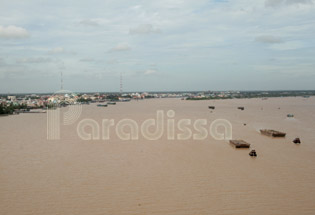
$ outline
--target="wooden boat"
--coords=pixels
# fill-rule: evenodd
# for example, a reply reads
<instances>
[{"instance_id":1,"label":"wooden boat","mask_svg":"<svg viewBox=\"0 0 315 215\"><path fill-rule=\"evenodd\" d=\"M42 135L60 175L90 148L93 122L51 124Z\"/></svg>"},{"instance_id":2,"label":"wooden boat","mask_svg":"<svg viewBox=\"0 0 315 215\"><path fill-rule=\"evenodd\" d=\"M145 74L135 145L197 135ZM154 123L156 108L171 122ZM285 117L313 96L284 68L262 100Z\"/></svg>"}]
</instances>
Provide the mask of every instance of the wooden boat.
<instances>
[{"instance_id":1,"label":"wooden boat","mask_svg":"<svg viewBox=\"0 0 315 215\"><path fill-rule=\"evenodd\" d=\"M263 129L259 131L262 132L260 133L267 136L276 137L285 137L286 133L282 132L269 129Z\"/></svg>"},{"instance_id":2,"label":"wooden boat","mask_svg":"<svg viewBox=\"0 0 315 215\"><path fill-rule=\"evenodd\" d=\"M250 146L251 145L243 140L230 140L230 143L236 147L234 148L249 148Z\"/></svg>"},{"instance_id":3,"label":"wooden boat","mask_svg":"<svg viewBox=\"0 0 315 215\"><path fill-rule=\"evenodd\" d=\"M209 109L215 109L215 106L208 106Z\"/></svg>"}]
</instances>

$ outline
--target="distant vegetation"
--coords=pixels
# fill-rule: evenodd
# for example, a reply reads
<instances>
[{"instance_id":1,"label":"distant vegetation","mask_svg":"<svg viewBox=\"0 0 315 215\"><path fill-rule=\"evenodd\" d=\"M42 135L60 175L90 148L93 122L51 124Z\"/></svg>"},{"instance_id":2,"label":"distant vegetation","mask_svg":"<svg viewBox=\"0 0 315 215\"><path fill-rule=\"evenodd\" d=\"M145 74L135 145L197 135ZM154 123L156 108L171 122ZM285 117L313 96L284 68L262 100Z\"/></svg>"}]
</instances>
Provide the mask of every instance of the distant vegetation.
<instances>
[{"instance_id":1,"label":"distant vegetation","mask_svg":"<svg viewBox=\"0 0 315 215\"><path fill-rule=\"evenodd\" d=\"M291 97L302 96L304 97L315 96L315 91L242 91L240 92L212 92L207 93L207 92L201 95L200 93L193 96L191 96L187 97L187 100L203 100L222 99L232 99L237 98L235 99L248 98L258 98L279 97Z\"/></svg>"},{"instance_id":2,"label":"distant vegetation","mask_svg":"<svg viewBox=\"0 0 315 215\"><path fill-rule=\"evenodd\" d=\"M15 105L11 103L9 106L1 104L0 105L0 114L13 114L15 110L26 109L27 109L27 105L25 104Z\"/></svg>"}]
</instances>

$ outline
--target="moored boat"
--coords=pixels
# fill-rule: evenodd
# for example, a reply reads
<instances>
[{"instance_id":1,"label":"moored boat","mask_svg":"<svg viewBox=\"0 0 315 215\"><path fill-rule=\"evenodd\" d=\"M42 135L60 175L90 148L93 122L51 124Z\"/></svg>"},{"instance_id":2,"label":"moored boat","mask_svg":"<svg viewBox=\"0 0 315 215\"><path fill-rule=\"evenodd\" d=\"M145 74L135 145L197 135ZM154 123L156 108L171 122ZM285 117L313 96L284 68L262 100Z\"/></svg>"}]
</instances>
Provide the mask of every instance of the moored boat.
<instances>
[{"instance_id":1,"label":"moored boat","mask_svg":"<svg viewBox=\"0 0 315 215\"><path fill-rule=\"evenodd\" d=\"M261 134L268 136L275 137L285 137L286 135L286 133L270 129L262 129L260 130Z\"/></svg>"},{"instance_id":2,"label":"moored boat","mask_svg":"<svg viewBox=\"0 0 315 215\"><path fill-rule=\"evenodd\" d=\"M230 143L236 147L234 148L249 148L250 146L251 145L243 140L230 140Z\"/></svg>"},{"instance_id":3,"label":"moored boat","mask_svg":"<svg viewBox=\"0 0 315 215\"><path fill-rule=\"evenodd\" d=\"M105 104L97 104L97 107L107 107L109 105Z\"/></svg>"}]
</instances>

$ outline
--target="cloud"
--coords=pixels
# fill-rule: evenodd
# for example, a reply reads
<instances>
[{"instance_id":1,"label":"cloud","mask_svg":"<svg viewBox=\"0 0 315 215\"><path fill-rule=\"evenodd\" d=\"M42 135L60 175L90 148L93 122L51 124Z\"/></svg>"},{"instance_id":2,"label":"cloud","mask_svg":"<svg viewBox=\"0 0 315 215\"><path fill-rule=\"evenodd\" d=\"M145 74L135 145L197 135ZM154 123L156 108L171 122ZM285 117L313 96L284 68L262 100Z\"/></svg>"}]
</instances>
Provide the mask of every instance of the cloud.
<instances>
[{"instance_id":1,"label":"cloud","mask_svg":"<svg viewBox=\"0 0 315 215\"><path fill-rule=\"evenodd\" d=\"M145 75L151 75L157 73L157 71L152 69L149 69L145 71L144 74Z\"/></svg>"},{"instance_id":2,"label":"cloud","mask_svg":"<svg viewBox=\"0 0 315 215\"><path fill-rule=\"evenodd\" d=\"M118 44L118 45L110 49L109 52L116 52L127 51L131 50L130 46L127 44Z\"/></svg>"},{"instance_id":3,"label":"cloud","mask_svg":"<svg viewBox=\"0 0 315 215\"><path fill-rule=\"evenodd\" d=\"M120 62L116 59L111 59L105 62L109 63L107 64L117 64Z\"/></svg>"},{"instance_id":4,"label":"cloud","mask_svg":"<svg viewBox=\"0 0 315 215\"><path fill-rule=\"evenodd\" d=\"M48 52L51 54L55 54L62 53L65 51L63 47L57 47L52 49Z\"/></svg>"},{"instance_id":5,"label":"cloud","mask_svg":"<svg viewBox=\"0 0 315 215\"><path fill-rule=\"evenodd\" d=\"M26 29L19 27L11 25L12 26L5 27L0 25L0 38L9 39L20 39L29 37L29 34Z\"/></svg>"},{"instance_id":6,"label":"cloud","mask_svg":"<svg viewBox=\"0 0 315 215\"><path fill-rule=\"evenodd\" d=\"M96 60L92 58L84 58L79 60L81 61L79 62L93 62Z\"/></svg>"},{"instance_id":7,"label":"cloud","mask_svg":"<svg viewBox=\"0 0 315 215\"><path fill-rule=\"evenodd\" d=\"M98 26L101 24L97 21L92 19L83 19L85 20L81 20L80 23L81 25L92 26Z\"/></svg>"},{"instance_id":8,"label":"cloud","mask_svg":"<svg viewBox=\"0 0 315 215\"><path fill-rule=\"evenodd\" d=\"M18 58L17 63L46 63L51 62L51 59L49 58L37 57L34 57L30 58L25 58L19 59Z\"/></svg>"},{"instance_id":9,"label":"cloud","mask_svg":"<svg viewBox=\"0 0 315 215\"><path fill-rule=\"evenodd\" d=\"M6 79L8 78L21 79L25 78L25 74L26 74L25 70L21 71L23 70L11 69L8 69L4 70L0 70L0 78L4 78Z\"/></svg>"},{"instance_id":10,"label":"cloud","mask_svg":"<svg viewBox=\"0 0 315 215\"><path fill-rule=\"evenodd\" d=\"M259 36L254 39L258 42L270 44L281 43L284 41L282 39L271 35L261 35L263 36Z\"/></svg>"},{"instance_id":11,"label":"cloud","mask_svg":"<svg viewBox=\"0 0 315 215\"><path fill-rule=\"evenodd\" d=\"M271 49L276 50L283 51L287 50L291 50L300 49L305 47L304 43L303 43L299 41L290 41L288 42L287 42L279 44L273 44L271 47Z\"/></svg>"},{"instance_id":12,"label":"cloud","mask_svg":"<svg viewBox=\"0 0 315 215\"><path fill-rule=\"evenodd\" d=\"M131 71L130 74L134 76L143 76L141 77L150 76L157 75L158 71L158 70L150 68L151 69L143 70Z\"/></svg>"},{"instance_id":13,"label":"cloud","mask_svg":"<svg viewBox=\"0 0 315 215\"><path fill-rule=\"evenodd\" d=\"M129 31L130 34L146 34L159 33L160 31L159 29L155 28L150 24L144 24L140 25L134 28L131 28Z\"/></svg>"},{"instance_id":14,"label":"cloud","mask_svg":"<svg viewBox=\"0 0 315 215\"><path fill-rule=\"evenodd\" d=\"M265 6L268 7L275 7L285 5L303 4L312 4L313 2L313 0L266 0L265 2Z\"/></svg>"}]
</instances>

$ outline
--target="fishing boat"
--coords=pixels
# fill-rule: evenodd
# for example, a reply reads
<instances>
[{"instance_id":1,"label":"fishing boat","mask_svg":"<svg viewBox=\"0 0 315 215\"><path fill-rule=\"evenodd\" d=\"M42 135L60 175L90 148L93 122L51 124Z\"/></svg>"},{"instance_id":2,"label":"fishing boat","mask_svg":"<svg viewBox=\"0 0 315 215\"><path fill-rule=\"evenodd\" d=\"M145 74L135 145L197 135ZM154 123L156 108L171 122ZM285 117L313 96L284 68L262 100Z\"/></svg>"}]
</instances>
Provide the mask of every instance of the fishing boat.
<instances>
[{"instance_id":1,"label":"fishing boat","mask_svg":"<svg viewBox=\"0 0 315 215\"><path fill-rule=\"evenodd\" d=\"M109 102L106 104L111 105L116 105L116 102Z\"/></svg>"},{"instance_id":2,"label":"fishing boat","mask_svg":"<svg viewBox=\"0 0 315 215\"><path fill-rule=\"evenodd\" d=\"M268 136L275 137L285 137L286 135L286 133L274 130L268 129L262 129L260 130L261 134Z\"/></svg>"},{"instance_id":3,"label":"fishing boat","mask_svg":"<svg viewBox=\"0 0 315 215\"><path fill-rule=\"evenodd\" d=\"M209 109L215 109L215 106L208 106Z\"/></svg>"}]
</instances>

